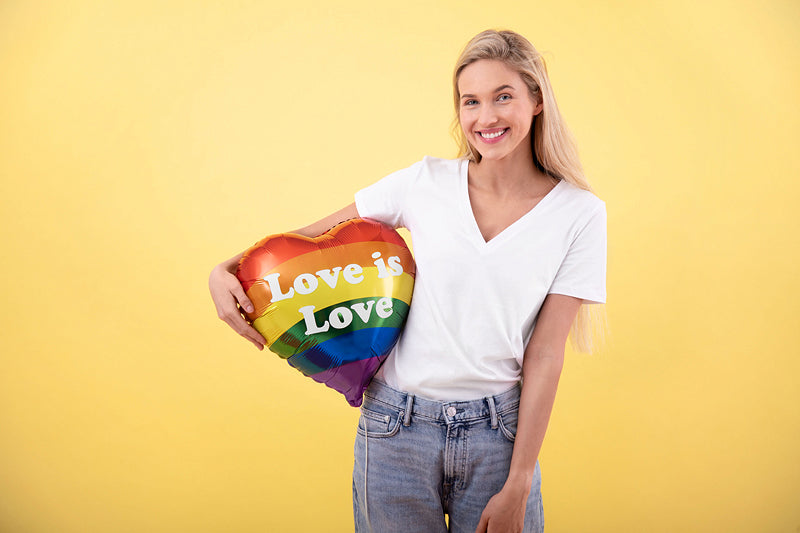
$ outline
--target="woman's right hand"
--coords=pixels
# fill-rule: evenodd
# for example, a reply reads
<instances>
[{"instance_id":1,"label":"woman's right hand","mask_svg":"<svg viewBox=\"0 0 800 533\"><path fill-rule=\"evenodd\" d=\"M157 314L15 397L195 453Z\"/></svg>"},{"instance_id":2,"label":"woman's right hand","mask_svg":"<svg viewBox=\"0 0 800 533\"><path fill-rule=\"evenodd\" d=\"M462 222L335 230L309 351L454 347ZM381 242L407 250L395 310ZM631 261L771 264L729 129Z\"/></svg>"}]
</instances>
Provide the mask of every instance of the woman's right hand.
<instances>
[{"instance_id":1,"label":"woman's right hand","mask_svg":"<svg viewBox=\"0 0 800 533\"><path fill-rule=\"evenodd\" d=\"M246 321L241 312L240 308L252 313L253 305L246 295L244 290L234 272L240 256L215 266L209 277L209 289L216 308L218 317L225 322L235 331L250 342L261 351L266 344L266 339Z\"/></svg>"}]
</instances>

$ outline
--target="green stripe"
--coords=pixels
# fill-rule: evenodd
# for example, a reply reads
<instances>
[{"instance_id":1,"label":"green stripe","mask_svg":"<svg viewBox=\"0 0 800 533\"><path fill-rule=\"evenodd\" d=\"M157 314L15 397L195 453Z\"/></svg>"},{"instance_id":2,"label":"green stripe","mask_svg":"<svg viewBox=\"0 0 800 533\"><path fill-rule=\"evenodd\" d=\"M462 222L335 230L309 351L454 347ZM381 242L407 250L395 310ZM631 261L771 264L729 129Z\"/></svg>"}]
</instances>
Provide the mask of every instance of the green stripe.
<instances>
[{"instance_id":1,"label":"green stripe","mask_svg":"<svg viewBox=\"0 0 800 533\"><path fill-rule=\"evenodd\" d=\"M346 327L342 329L336 329L330 325L328 331L306 336L306 324L303 318L283 334L269 347L271 351L285 358L289 357L342 334L358 330L376 327L401 327L408 313L409 305L399 299L392 299L392 314L386 318L381 318L377 315L375 307L379 298L369 297L354 299L336 304L323 309L316 310L314 314L317 325L322 325L328 318L332 310L338 307L347 307L353 314L352 322ZM364 323L358 315L350 306L354 304L369 301L374 301L368 322Z\"/></svg>"}]
</instances>

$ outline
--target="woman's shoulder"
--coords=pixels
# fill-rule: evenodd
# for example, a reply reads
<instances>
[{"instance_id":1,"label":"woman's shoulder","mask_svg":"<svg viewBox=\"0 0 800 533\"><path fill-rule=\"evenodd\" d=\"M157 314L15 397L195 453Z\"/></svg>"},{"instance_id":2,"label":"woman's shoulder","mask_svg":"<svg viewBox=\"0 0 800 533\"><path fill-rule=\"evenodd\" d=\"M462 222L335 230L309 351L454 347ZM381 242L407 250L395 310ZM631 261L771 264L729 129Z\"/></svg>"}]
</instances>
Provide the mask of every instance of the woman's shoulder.
<instances>
[{"instance_id":1,"label":"woman's shoulder","mask_svg":"<svg viewBox=\"0 0 800 533\"><path fill-rule=\"evenodd\" d=\"M605 202L601 199L592 191L583 188L566 180L561 179L561 185L562 197L564 201L574 205L580 205L582 209L591 212L602 209L605 210Z\"/></svg>"},{"instance_id":2,"label":"woman's shoulder","mask_svg":"<svg viewBox=\"0 0 800 533\"><path fill-rule=\"evenodd\" d=\"M466 158L449 159L425 155L419 164L432 175L447 174L455 173L456 174L460 173L463 164L467 164Z\"/></svg>"},{"instance_id":3,"label":"woman's shoulder","mask_svg":"<svg viewBox=\"0 0 800 533\"><path fill-rule=\"evenodd\" d=\"M422 176L435 177L444 174L459 174L463 169L462 165L467 163L466 158L456 159L447 159L425 155L421 160L418 160L406 167L393 172L394 175L406 175L410 174L418 178Z\"/></svg>"}]
</instances>

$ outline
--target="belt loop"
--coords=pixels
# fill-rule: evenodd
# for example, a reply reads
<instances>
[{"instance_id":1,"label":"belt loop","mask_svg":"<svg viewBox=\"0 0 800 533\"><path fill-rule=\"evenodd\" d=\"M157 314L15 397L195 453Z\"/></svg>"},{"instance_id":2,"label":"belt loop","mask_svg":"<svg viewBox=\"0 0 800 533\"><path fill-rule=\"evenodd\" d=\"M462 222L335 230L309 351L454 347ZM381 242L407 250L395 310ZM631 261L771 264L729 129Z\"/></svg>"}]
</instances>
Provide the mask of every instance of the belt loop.
<instances>
[{"instance_id":1,"label":"belt loop","mask_svg":"<svg viewBox=\"0 0 800 533\"><path fill-rule=\"evenodd\" d=\"M406 407L403 420L403 425L407 427L410 425L411 417L411 412L413 405L414 395L409 393L407 396Z\"/></svg>"},{"instance_id":2,"label":"belt loop","mask_svg":"<svg viewBox=\"0 0 800 533\"><path fill-rule=\"evenodd\" d=\"M498 425L498 420L496 408L495 403L493 397L489 396L490 397L486 397L487 405L488 403L490 413L491 421L491 425L492 429L497 429Z\"/></svg>"}]
</instances>

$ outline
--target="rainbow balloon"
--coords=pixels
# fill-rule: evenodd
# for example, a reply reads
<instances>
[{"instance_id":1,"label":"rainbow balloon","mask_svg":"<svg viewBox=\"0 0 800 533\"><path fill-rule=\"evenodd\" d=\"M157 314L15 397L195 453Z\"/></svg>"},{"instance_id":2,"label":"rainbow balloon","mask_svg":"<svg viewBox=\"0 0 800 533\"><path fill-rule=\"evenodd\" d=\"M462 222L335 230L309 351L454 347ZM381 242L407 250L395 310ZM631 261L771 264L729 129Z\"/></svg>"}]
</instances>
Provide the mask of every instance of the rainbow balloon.
<instances>
[{"instance_id":1,"label":"rainbow balloon","mask_svg":"<svg viewBox=\"0 0 800 533\"><path fill-rule=\"evenodd\" d=\"M246 251L241 260L236 275L256 309L246 316L267 341L268 347L305 375L342 393L353 407L361 406L363 392L399 337L409 311L415 276L415 265L411 253L400 235L388 226L364 219L354 219L341 223L315 239L293 234L280 234L267 237Z\"/></svg>"}]
</instances>

